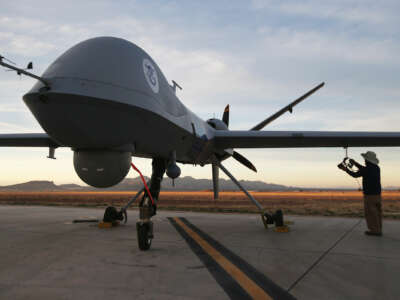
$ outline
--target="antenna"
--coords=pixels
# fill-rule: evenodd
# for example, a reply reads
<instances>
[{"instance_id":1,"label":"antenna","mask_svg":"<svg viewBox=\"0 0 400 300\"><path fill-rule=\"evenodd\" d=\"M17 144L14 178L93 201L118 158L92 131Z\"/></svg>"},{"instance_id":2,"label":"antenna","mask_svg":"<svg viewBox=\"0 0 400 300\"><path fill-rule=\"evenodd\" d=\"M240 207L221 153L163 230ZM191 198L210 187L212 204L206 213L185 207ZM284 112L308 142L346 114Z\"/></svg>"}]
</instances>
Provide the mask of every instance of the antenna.
<instances>
[{"instance_id":1,"label":"antenna","mask_svg":"<svg viewBox=\"0 0 400 300\"><path fill-rule=\"evenodd\" d=\"M0 55L0 65L1 65L11 70L16 71L17 74L20 75L22 74L36 79L40 81L48 88L50 88L50 86L49 82L41 77L27 71L25 70L32 69L33 69L33 63L31 62L29 62L26 68L26 69L19 68L6 63L3 60L7 61L15 65L16 64L3 56Z\"/></svg>"},{"instance_id":2,"label":"antenna","mask_svg":"<svg viewBox=\"0 0 400 300\"><path fill-rule=\"evenodd\" d=\"M172 81L173 84L172 88L176 94L176 90L177 86L181 91L182 89L182 88L178 83L173 80Z\"/></svg>"},{"instance_id":3,"label":"antenna","mask_svg":"<svg viewBox=\"0 0 400 300\"><path fill-rule=\"evenodd\" d=\"M33 69L33 63L31 62L30 61L25 69L21 69L23 70L26 70ZM15 71L17 72L17 75L21 75L21 72L19 71ZM14 71L16 70L10 69L8 70L5 71Z\"/></svg>"},{"instance_id":4,"label":"antenna","mask_svg":"<svg viewBox=\"0 0 400 300\"><path fill-rule=\"evenodd\" d=\"M0 61L3 59L14 65L16 65L16 63L0 55Z\"/></svg>"}]
</instances>

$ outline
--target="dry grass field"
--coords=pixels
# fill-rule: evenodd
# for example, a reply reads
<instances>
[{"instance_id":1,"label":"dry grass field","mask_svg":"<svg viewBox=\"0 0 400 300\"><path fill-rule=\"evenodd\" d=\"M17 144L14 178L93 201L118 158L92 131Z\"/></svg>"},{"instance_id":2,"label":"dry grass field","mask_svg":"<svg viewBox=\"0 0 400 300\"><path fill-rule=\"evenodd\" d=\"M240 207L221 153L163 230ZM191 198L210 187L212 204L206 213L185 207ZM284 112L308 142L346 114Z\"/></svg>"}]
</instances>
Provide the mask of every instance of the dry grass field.
<instances>
[{"instance_id":1,"label":"dry grass field","mask_svg":"<svg viewBox=\"0 0 400 300\"><path fill-rule=\"evenodd\" d=\"M283 209L285 214L337 216L363 216L363 198L361 192L355 191L312 191L294 192L252 192L253 196L269 211L274 211L278 209ZM130 199L135 192L116 192L0 192L0 204L33 205L39 205L104 207L109 205L120 206ZM240 192L221 192L219 201L213 201L213 195L211 191L188 192L172 191L166 191L161 193L158 208L163 209L169 209L218 212L257 212L255 206ZM383 196L383 210L385 218L400 219L400 191L384 191Z\"/></svg>"}]
</instances>

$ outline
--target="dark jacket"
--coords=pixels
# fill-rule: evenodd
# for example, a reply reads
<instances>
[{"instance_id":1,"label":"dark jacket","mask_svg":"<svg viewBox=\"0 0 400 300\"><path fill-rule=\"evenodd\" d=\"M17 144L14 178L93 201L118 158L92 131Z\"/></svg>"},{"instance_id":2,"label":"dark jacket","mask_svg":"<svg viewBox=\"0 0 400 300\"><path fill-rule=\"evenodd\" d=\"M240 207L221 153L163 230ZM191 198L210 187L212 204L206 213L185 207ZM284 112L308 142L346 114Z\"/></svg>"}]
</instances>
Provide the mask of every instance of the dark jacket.
<instances>
[{"instance_id":1,"label":"dark jacket","mask_svg":"<svg viewBox=\"0 0 400 300\"><path fill-rule=\"evenodd\" d=\"M362 177L363 193L366 195L381 195L381 189L380 170L379 166L366 161L366 166L363 166L356 162L355 163L356 167L360 170L354 172L348 169L345 170L349 175L356 178L358 177Z\"/></svg>"}]
</instances>

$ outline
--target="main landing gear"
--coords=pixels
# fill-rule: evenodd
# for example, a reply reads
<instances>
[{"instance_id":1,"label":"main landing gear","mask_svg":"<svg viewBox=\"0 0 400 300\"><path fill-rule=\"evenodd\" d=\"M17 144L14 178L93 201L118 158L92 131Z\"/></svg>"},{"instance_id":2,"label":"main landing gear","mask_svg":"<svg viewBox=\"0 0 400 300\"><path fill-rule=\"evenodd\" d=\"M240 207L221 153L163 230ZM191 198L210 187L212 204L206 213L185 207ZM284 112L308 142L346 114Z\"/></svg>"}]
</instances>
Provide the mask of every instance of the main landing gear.
<instances>
[{"instance_id":1,"label":"main landing gear","mask_svg":"<svg viewBox=\"0 0 400 300\"><path fill-rule=\"evenodd\" d=\"M265 211L260 203L250 194L232 174L223 166L219 160L215 160L215 164L238 186L246 195L257 207L260 211L262 221L266 229L268 229L268 225L271 225L275 223L275 231L280 232L289 232L289 227L284 224L283 215L282 210L277 210L274 214L270 214Z\"/></svg>"}]
</instances>

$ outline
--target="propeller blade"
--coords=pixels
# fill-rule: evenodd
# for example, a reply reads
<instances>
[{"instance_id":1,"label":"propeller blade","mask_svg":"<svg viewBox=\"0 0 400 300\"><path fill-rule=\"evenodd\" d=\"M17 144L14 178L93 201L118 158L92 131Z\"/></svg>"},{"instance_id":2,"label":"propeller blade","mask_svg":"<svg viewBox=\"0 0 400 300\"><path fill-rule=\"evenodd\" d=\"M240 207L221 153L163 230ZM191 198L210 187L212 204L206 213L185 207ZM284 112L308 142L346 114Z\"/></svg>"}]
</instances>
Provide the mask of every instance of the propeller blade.
<instances>
[{"instance_id":1,"label":"propeller blade","mask_svg":"<svg viewBox=\"0 0 400 300\"><path fill-rule=\"evenodd\" d=\"M305 94L298 98L294 101L277 112L258 124L249 130L255 131L253 130L260 130L273 121L278 118L286 112L289 111L291 114L294 106L298 104L311 95L319 89L324 86L324 82L323 82L317 86L309 91Z\"/></svg>"},{"instance_id":2,"label":"propeller blade","mask_svg":"<svg viewBox=\"0 0 400 300\"><path fill-rule=\"evenodd\" d=\"M228 128L229 126L229 104L225 107L223 115L222 120L227 126Z\"/></svg>"},{"instance_id":3,"label":"propeller blade","mask_svg":"<svg viewBox=\"0 0 400 300\"><path fill-rule=\"evenodd\" d=\"M219 169L218 165L217 165L213 163L212 166L212 172L213 186L214 196L214 200L217 200L219 196Z\"/></svg>"},{"instance_id":4,"label":"propeller blade","mask_svg":"<svg viewBox=\"0 0 400 300\"><path fill-rule=\"evenodd\" d=\"M234 159L235 159L242 164L250 169L255 172L257 172L257 170L253 164L246 158L237 152L235 151L233 151L233 155L232 155Z\"/></svg>"}]
</instances>

